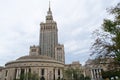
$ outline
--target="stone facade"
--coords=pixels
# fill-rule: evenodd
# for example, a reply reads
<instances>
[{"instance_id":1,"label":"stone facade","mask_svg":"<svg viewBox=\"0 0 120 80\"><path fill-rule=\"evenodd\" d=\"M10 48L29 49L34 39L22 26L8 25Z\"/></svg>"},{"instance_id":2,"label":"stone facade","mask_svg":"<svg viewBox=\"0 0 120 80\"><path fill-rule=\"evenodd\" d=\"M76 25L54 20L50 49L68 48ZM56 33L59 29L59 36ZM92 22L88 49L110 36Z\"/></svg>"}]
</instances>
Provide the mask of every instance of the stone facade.
<instances>
[{"instance_id":1,"label":"stone facade","mask_svg":"<svg viewBox=\"0 0 120 80\"><path fill-rule=\"evenodd\" d=\"M39 55L40 49L39 51L39 46L32 45L34 46L30 46L30 51L29 52L31 56L38 55Z\"/></svg>"},{"instance_id":2,"label":"stone facade","mask_svg":"<svg viewBox=\"0 0 120 80\"><path fill-rule=\"evenodd\" d=\"M93 60L89 59L88 61L87 59L85 66L83 67L85 67L84 71L85 69L84 73L85 71L85 76L89 76L91 79L92 80L101 80L102 78L102 77L101 73L104 67L99 66L101 65L95 64Z\"/></svg>"},{"instance_id":3,"label":"stone facade","mask_svg":"<svg viewBox=\"0 0 120 80\"><path fill-rule=\"evenodd\" d=\"M63 78L63 73L65 61L64 46L65 45L58 44L58 33L57 24L53 19L52 14L52 10L51 12L50 6L46 17L46 22L44 23L43 21L40 25L40 38L39 45L37 46L34 45L30 47L29 55L23 56L19 58L14 61L9 62L5 64L5 66L0 72L0 80L25 80L22 78L26 78L24 79L29 80L29 76L32 75L33 75L37 76L38 80L55 80ZM1 76L2 74L2 78Z\"/></svg>"},{"instance_id":4,"label":"stone facade","mask_svg":"<svg viewBox=\"0 0 120 80\"><path fill-rule=\"evenodd\" d=\"M2 80L2 73L3 67L0 66L0 80Z\"/></svg>"},{"instance_id":5,"label":"stone facade","mask_svg":"<svg viewBox=\"0 0 120 80\"><path fill-rule=\"evenodd\" d=\"M57 61L61 61L64 62L65 60L65 58L64 54L65 56L64 51L64 45L57 44L59 45L55 46L55 58Z\"/></svg>"},{"instance_id":6,"label":"stone facade","mask_svg":"<svg viewBox=\"0 0 120 80\"><path fill-rule=\"evenodd\" d=\"M41 52L40 53L41 55L45 55L50 57L55 58L55 46L58 45L58 33L57 24L53 19L52 13L50 7L47 13L46 20L46 22L43 22L39 25L41 26L40 31L40 48Z\"/></svg>"},{"instance_id":7,"label":"stone facade","mask_svg":"<svg viewBox=\"0 0 120 80\"><path fill-rule=\"evenodd\" d=\"M57 61L48 57L40 56L24 56L19 58L15 61L14 61L6 63L6 65L4 66L6 66L3 71L4 76L3 80L13 80L15 79L20 80L20 77L22 74L27 75L27 73L37 74L39 78L39 80L40 80L40 78L44 77L45 79L46 80L50 80L50 76L51 78L51 80L56 80L60 77L61 78L63 77L63 73L62 75L64 67L64 63ZM43 70L45 71L43 72L44 74L41 73L42 69ZM58 76L58 72L60 71L60 73Z\"/></svg>"},{"instance_id":8,"label":"stone facade","mask_svg":"<svg viewBox=\"0 0 120 80\"><path fill-rule=\"evenodd\" d=\"M102 78L102 71L108 71L116 69L116 70L120 70L120 69L119 65L115 65L114 63L114 59L110 57L106 57L108 58L102 58L99 60L95 59L97 60L93 59L91 59L87 60L85 66L84 65L85 69L85 75L91 77L92 80L101 80Z\"/></svg>"}]
</instances>

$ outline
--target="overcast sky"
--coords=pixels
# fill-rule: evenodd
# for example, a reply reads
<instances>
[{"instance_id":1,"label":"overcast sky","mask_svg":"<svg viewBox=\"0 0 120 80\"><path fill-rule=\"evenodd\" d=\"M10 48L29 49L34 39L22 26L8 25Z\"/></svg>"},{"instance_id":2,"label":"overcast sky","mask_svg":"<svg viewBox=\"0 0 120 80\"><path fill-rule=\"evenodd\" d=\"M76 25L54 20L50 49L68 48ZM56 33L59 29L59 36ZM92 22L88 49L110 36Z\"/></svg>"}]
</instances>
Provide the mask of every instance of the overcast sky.
<instances>
[{"instance_id":1,"label":"overcast sky","mask_svg":"<svg viewBox=\"0 0 120 80\"><path fill-rule=\"evenodd\" d=\"M57 22L59 39L59 43L64 44L65 50L65 58L67 64L72 62L73 61L80 61L80 63L84 64L86 60L90 58L89 56L91 52L89 49L93 40L91 36L93 31L101 26L103 19L108 17L109 18L107 11L106 13L106 8L109 8L116 5L119 1L120 0L51 0L51 7L54 19ZM21 56L28 55L29 53L29 49L30 45L38 45L39 43L39 33L40 25L39 27L40 22L44 22L45 21L45 17L47 13L49 4L49 0L0 0L0 66L4 66L5 63L9 61L14 60Z\"/></svg>"}]
</instances>

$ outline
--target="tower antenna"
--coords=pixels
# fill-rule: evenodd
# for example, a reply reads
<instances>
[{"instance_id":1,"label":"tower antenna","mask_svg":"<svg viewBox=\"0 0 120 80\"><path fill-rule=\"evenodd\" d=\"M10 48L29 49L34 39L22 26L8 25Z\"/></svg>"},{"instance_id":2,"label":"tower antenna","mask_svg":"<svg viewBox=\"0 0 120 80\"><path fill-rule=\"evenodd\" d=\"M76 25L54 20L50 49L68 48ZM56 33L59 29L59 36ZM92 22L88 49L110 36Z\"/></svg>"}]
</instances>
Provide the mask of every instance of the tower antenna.
<instances>
[{"instance_id":1,"label":"tower antenna","mask_svg":"<svg viewBox=\"0 0 120 80\"><path fill-rule=\"evenodd\" d=\"M50 8L51 4L50 6L50 0L49 1L49 10L50 12Z\"/></svg>"}]
</instances>

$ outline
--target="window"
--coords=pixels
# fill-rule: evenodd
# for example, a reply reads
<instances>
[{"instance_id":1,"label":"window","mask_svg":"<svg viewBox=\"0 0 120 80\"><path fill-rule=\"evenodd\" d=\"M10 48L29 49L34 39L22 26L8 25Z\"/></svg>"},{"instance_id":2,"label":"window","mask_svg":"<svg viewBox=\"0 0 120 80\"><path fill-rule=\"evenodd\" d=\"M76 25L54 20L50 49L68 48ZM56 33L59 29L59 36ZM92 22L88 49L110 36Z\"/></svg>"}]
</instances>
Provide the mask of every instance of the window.
<instances>
[{"instance_id":1,"label":"window","mask_svg":"<svg viewBox=\"0 0 120 80\"><path fill-rule=\"evenodd\" d=\"M25 71L24 69L21 69L21 75L23 75Z\"/></svg>"},{"instance_id":2,"label":"window","mask_svg":"<svg viewBox=\"0 0 120 80\"><path fill-rule=\"evenodd\" d=\"M31 73L31 68L29 68L29 73Z\"/></svg>"},{"instance_id":3,"label":"window","mask_svg":"<svg viewBox=\"0 0 120 80\"><path fill-rule=\"evenodd\" d=\"M61 50L63 49L59 47L58 49L57 47L57 50Z\"/></svg>"},{"instance_id":4,"label":"window","mask_svg":"<svg viewBox=\"0 0 120 80\"><path fill-rule=\"evenodd\" d=\"M31 49L31 52L36 52L36 49Z\"/></svg>"},{"instance_id":5,"label":"window","mask_svg":"<svg viewBox=\"0 0 120 80\"><path fill-rule=\"evenodd\" d=\"M60 69L58 69L58 75L60 75Z\"/></svg>"},{"instance_id":6,"label":"window","mask_svg":"<svg viewBox=\"0 0 120 80\"><path fill-rule=\"evenodd\" d=\"M8 70L6 70L5 75L6 77L8 73Z\"/></svg>"},{"instance_id":7,"label":"window","mask_svg":"<svg viewBox=\"0 0 120 80\"><path fill-rule=\"evenodd\" d=\"M55 80L55 69L53 69L53 70L54 79L52 80Z\"/></svg>"},{"instance_id":8,"label":"window","mask_svg":"<svg viewBox=\"0 0 120 80\"><path fill-rule=\"evenodd\" d=\"M44 69L41 69L41 75L44 75Z\"/></svg>"}]
</instances>

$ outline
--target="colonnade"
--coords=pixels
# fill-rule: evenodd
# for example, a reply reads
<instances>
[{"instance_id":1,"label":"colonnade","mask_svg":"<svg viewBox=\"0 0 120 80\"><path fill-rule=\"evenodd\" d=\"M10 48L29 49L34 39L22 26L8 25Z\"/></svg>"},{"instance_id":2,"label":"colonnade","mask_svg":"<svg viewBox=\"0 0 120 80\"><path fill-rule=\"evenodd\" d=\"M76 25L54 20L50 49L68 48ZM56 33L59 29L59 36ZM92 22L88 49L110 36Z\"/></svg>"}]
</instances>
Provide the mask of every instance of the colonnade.
<instances>
[{"instance_id":1,"label":"colonnade","mask_svg":"<svg viewBox=\"0 0 120 80\"><path fill-rule=\"evenodd\" d=\"M44 80L57 80L59 78L63 78L63 73L62 69L56 68L40 68L37 70L35 70L31 68L16 68L15 71L15 79L18 79L19 80L22 73L24 76L25 74L29 73L29 72L34 74L34 72L38 74L40 80L41 77L43 77L46 79ZM44 69L44 75L41 74L41 69ZM26 75L26 76L27 76L28 75Z\"/></svg>"},{"instance_id":2,"label":"colonnade","mask_svg":"<svg viewBox=\"0 0 120 80\"><path fill-rule=\"evenodd\" d=\"M91 71L91 76L92 80L100 80L102 78L101 73L102 69L100 68L92 68Z\"/></svg>"},{"instance_id":3,"label":"colonnade","mask_svg":"<svg viewBox=\"0 0 120 80\"><path fill-rule=\"evenodd\" d=\"M20 77L22 73L25 74L29 73L29 68L23 68L25 69L18 68L14 71L16 71L15 74L16 76L15 77L16 79L20 79ZM27 76L27 75L26 74L26 76Z\"/></svg>"}]
</instances>

